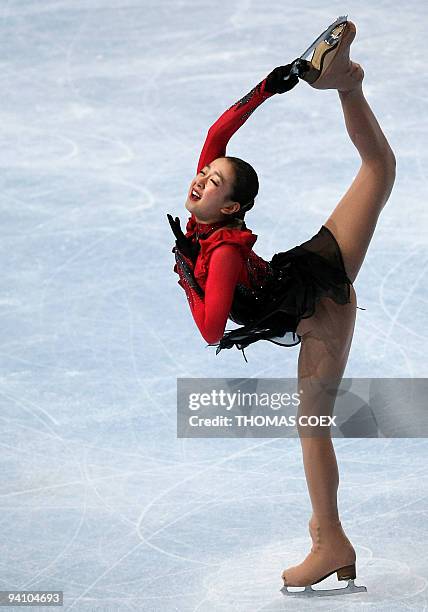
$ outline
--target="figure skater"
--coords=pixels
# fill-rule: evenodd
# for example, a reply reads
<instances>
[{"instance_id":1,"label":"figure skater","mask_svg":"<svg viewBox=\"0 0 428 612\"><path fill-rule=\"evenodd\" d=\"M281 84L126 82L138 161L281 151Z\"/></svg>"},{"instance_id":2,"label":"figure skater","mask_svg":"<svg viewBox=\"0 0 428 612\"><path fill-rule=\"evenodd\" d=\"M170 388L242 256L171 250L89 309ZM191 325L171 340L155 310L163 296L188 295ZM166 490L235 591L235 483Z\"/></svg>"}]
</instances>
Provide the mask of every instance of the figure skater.
<instances>
[{"instance_id":1,"label":"figure skater","mask_svg":"<svg viewBox=\"0 0 428 612\"><path fill-rule=\"evenodd\" d=\"M343 376L351 345L356 317L356 295L353 285L364 259L380 214L391 193L395 178L395 156L362 91L364 72L360 65L350 60L350 46L356 34L355 24L340 17L314 44L311 61L299 58L290 64L276 68L246 95L224 112L208 131L197 168L197 173L190 185L185 207L191 214L183 234L178 217L168 219L176 238L174 271L180 276L178 282L185 291L194 320L204 339L219 350L235 346L241 350L257 340L267 340L286 347L300 344L298 363L298 388L302 391L298 415L332 415L336 394L326 391L325 382L337 389ZM300 78L316 89L337 89L347 131L361 158L361 166L349 188L320 229L311 239L285 252L276 253L270 261L266 261L251 250L258 237L246 227L244 216L253 206L259 188L257 174L251 165L239 158L225 155L227 142L260 104L273 95L289 91L298 83ZM290 586L305 586L305 592L318 593L310 587L336 572L339 580L348 580L348 588L333 591L367 590L352 583L356 575L356 554L339 521L337 501L339 473L330 431L321 435L307 435L298 426L305 473L312 509L309 527L313 547L303 562L282 572L284 595ZM242 326L225 333L227 318Z\"/></svg>"}]
</instances>

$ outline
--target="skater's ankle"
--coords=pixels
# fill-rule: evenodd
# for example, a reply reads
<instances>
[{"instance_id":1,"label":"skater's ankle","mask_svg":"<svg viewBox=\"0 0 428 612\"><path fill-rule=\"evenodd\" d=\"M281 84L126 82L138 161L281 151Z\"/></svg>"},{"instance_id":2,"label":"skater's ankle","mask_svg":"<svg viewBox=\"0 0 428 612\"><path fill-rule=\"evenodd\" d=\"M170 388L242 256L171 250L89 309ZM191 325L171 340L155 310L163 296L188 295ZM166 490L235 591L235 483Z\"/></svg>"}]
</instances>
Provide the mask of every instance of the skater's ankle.
<instances>
[{"instance_id":1,"label":"skater's ankle","mask_svg":"<svg viewBox=\"0 0 428 612\"><path fill-rule=\"evenodd\" d=\"M337 526L341 525L340 519L338 514L330 514L326 515L318 514L313 513L309 523L314 527L324 527Z\"/></svg>"},{"instance_id":2,"label":"skater's ankle","mask_svg":"<svg viewBox=\"0 0 428 612\"><path fill-rule=\"evenodd\" d=\"M356 96L363 95L362 84L363 83L360 83L350 89L339 89L337 90L339 95L342 99L344 99L350 96Z\"/></svg>"}]
</instances>

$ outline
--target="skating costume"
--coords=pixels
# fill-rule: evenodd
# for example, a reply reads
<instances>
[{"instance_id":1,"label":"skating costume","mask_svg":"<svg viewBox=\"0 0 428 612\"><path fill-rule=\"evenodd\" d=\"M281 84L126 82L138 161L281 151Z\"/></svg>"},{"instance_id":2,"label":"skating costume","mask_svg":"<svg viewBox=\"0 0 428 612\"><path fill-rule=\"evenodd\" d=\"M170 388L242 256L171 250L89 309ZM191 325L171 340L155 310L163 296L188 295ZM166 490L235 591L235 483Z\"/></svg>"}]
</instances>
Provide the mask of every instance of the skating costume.
<instances>
[{"instance_id":1,"label":"skating costume","mask_svg":"<svg viewBox=\"0 0 428 612\"><path fill-rule=\"evenodd\" d=\"M211 345L217 346L216 355L222 349L236 347L243 352L248 345L262 339L284 346L296 346L302 339L296 332L299 321L314 314L316 303L323 297L329 297L340 304L350 303L350 281L346 273L339 246L333 234L324 226L309 240L287 251L276 253L269 262L258 256L252 248L258 237L243 223L240 228L230 226L229 219L210 225L197 222L192 213L186 225L186 237L200 249L194 262L177 250L174 270L180 277L178 283L184 288L195 321L204 339ZM225 111L209 130L198 164L197 172L217 158L226 155L226 146L231 137L261 103L274 94L265 90L266 78L245 96ZM225 333L227 318L242 326Z\"/></svg>"}]
</instances>

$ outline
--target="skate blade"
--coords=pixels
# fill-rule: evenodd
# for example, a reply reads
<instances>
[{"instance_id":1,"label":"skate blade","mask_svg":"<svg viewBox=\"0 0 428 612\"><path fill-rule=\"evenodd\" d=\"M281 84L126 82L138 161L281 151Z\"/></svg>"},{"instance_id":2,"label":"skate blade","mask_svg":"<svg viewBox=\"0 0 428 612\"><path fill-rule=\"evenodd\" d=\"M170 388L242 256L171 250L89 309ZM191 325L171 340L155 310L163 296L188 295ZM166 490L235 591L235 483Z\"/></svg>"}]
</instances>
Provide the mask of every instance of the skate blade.
<instances>
[{"instance_id":1,"label":"skate blade","mask_svg":"<svg viewBox=\"0 0 428 612\"><path fill-rule=\"evenodd\" d=\"M299 76L299 60L303 60L307 58L313 50L317 47L319 43L323 41L331 45L336 42L335 38L331 36L334 29L339 25L347 23L347 15L343 16L339 16L334 23L331 24L325 31L321 33L307 49L300 56L292 65L290 69L290 76L295 75Z\"/></svg>"},{"instance_id":2,"label":"skate blade","mask_svg":"<svg viewBox=\"0 0 428 612\"><path fill-rule=\"evenodd\" d=\"M330 25L323 33L319 35L316 39L300 57L300 59L306 59L309 55L316 47L323 40L331 45L331 34L336 27L347 22L347 15L341 16L337 18L335 22Z\"/></svg>"},{"instance_id":3,"label":"skate blade","mask_svg":"<svg viewBox=\"0 0 428 612\"><path fill-rule=\"evenodd\" d=\"M312 586L306 586L303 591L289 591L287 586L283 586L280 590L285 596L298 597L312 597L329 596L351 594L359 592L367 592L367 588L364 586L356 586L351 578L345 588L329 589L313 589Z\"/></svg>"}]
</instances>

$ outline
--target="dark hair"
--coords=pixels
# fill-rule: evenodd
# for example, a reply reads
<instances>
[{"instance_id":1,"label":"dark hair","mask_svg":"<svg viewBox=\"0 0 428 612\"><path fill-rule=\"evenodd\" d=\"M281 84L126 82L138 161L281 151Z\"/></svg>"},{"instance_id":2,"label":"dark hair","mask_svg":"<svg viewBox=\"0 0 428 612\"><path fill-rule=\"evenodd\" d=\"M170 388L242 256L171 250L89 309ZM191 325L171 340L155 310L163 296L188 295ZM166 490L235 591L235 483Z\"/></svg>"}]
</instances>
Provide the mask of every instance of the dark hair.
<instances>
[{"instance_id":1,"label":"dark hair","mask_svg":"<svg viewBox=\"0 0 428 612\"><path fill-rule=\"evenodd\" d=\"M240 203L241 207L236 213L232 214L232 218L244 219L246 212L254 206L254 201L259 189L259 183L257 174L253 167L247 162L239 158L230 156L224 156L223 158L228 160L232 165L234 169L235 178L229 198Z\"/></svg>"}]
</instances>

